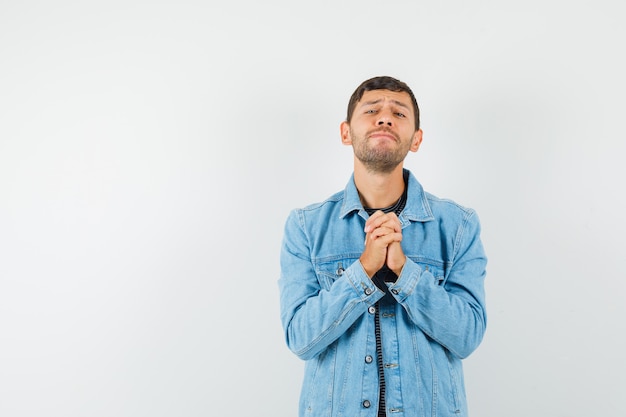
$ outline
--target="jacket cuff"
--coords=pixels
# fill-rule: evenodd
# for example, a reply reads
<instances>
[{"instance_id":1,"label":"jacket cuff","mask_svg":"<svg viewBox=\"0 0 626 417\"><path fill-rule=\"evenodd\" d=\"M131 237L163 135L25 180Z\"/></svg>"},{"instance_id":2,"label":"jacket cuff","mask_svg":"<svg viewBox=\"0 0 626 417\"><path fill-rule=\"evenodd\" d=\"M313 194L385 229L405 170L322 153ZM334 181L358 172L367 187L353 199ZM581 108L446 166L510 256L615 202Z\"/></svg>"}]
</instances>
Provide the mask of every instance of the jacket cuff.
<instances>
[{"instance_id":1,"label":"jacket cuff","mask_svg":"<svg viewBox=\"0 0 626 417\"><path fill-rule=\"evenodd\" d=\"M344 274L363 302L369 305L373 305L386 294L378 288L368 276L359 260L358 260L345 270Z\"/></svg>"},{"instance_id":2,"label":"jacket cuff","mask_svg":"<svg viewBox=\"0 0 626 417\"><path fill-rule=\"evenodd\" d=\"M398 303L400 303L406 299L414 290L418 283L422 272L422 267L407 257L405 264L400 275L394 284L390 286L389 290Z\"/></svg>"}]
</instances>

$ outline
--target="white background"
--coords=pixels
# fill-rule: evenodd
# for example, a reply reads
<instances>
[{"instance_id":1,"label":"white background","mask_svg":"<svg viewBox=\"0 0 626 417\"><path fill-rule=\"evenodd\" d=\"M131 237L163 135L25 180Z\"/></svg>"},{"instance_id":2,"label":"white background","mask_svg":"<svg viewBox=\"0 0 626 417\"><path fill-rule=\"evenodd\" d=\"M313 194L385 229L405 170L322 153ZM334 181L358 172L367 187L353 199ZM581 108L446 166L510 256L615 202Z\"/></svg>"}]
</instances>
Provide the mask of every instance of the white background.
<instances>
[{"instance_id":1,"label":"white background","mask_svg":"<svg viewBox=\"0 0 626 417\"><path fill-rule=\"evenodd\" d=\"M410 84L422 109L424 145L405 162L430 192L477 209L483 225L483 238L488 256L488 331L482 346L464 362L471 415L493 417L626 415L626 385L624 211L626 82L624 8L621 1L320 1L305 3L286 1L14 1L0 1L0 416L296 416L303 364L285 347L278 311L279 246L288 210L318 201L344 187L352 170L352 149L340 145L339 130L349 96L361 81L375 75L392 75Z\"/></svg>"}]
</instances>

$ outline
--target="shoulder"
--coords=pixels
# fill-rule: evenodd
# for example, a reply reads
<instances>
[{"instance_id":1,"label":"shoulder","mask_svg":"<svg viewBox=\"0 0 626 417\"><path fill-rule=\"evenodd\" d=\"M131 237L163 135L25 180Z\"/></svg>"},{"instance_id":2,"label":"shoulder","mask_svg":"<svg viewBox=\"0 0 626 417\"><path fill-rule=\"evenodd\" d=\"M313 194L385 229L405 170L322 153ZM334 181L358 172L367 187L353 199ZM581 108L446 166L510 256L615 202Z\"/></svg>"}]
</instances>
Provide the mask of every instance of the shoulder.
<instances>
[{"instance_id":1,"label":"shoulder","mask_svg":"<svg viewBox=\"0 0 626 417\"><path fill-rule=\"evenodd\" d=\"M460 227L480 228L478 215L474 209L463 205L449 198L441 198L425 191L425 195L433 215L440 223L450 223L455 224Z\"/></svg>"},{"instance_id":2,"label":"shoulder","mask_svg":"<svg viewBox=\"0 0 626 417\"><path fill-rule=\"evenodd\" d=\"M453 200L448 198L442 198L434 195L428 192L424 192L426 198L433 210L437 209L441 211L448 211L457 212L461 214L468 215L475 213L473 209L460 204Z\"/></svg>"},{"instance_id":3,"label":"shoulder","mask_svg":"<svg viewBox=\"0 0 626 417\"><path fill-rule=\"evenodd\" d=\"M312 203L301 208L294 209L294 210L304 212L314 212L322 210L326 208L333 207L339 205L343 202L344 196L344 191L339 191L320 202Z\"/></svg>"},{"instance_id":4,"label":"shoulder","mask_svg":"<svg viewBox=\"0 0 626 417\"><path fill-rule=\"evenodd\" d=\"M405 177L408 177L408 191L407 214L410 219L414 220L427 222L431 220L453 220L460 219L473 216L473 210L456 202L456 201L446 198L441 198L431 193L426 191L422 185L410 171L405 170Z\"/></svg>"},{"instance_id":5,"label":"shoulder","mask_svg":"<svg viewBox=\"0 0 626 417\"><path fill-rule=\"evenodd\" d=\"M297 222L302 226L313 219L321 219L330 217L334 213L339 213L341 209L344 199L344 191L339 191L322 201L309 204L299 208L293 208L290 213L288 218L288 222Z\"/></svg>"}]
</instances>

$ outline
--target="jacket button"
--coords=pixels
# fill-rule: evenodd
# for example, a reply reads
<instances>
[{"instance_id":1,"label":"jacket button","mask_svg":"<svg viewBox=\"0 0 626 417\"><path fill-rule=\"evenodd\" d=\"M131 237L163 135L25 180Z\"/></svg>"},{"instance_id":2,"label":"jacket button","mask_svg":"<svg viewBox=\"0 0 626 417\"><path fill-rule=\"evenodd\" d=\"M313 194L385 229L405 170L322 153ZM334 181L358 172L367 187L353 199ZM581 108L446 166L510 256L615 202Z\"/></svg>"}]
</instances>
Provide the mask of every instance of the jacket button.
<instances>
[{"instance_id":1,"label":"jacket button","mask_svg":"<svg viewBox=\"0 0 626 417\"><path fill-rule=\"evenodd\" d=\"M365 358L365 362L368 364L372 363L373 361L373 357L371 355L367 355Z\"/></svg>"},{"instance_id":2,"label":"jacket button","mask_svg":"<svg viewBox=\"0 0 626 417\"><path fill-rule=\"evenodd\" d=\"M392 289L391 292L395 295L396 295L400 292L396 289Z\"/></svg>"},{"instance_id":3,"label":"jacket button","mask_svg":"<svg viewBox=\"0 0 626 417\"><path fill-rule=\"evenodd\" d=\"M370 306L368 309L368 312L371 314L375 314L376 312L376 308L374 306Z\"/></svg>"},{"instance_id":4,"label":"jacket button","mask_svg":"<svg viewBox=\"0 0 626 417\"><path fill-rule=\"evenodd\" d=\"M364 400L362 404L364 408L370 408L371 404L369 400Z\"/></svg>"},{"instance_id":5,"label":"jacket button","mask_svg":"<svg viewBox=\"0 0 626 417\"><path fill-rule=\"evenodd\" d=\"M365 289L364 292L367 296L368 294L368 296L372 294L373 290L372 289L368 287L368 288Z\"/></svg>"}]
</instances>

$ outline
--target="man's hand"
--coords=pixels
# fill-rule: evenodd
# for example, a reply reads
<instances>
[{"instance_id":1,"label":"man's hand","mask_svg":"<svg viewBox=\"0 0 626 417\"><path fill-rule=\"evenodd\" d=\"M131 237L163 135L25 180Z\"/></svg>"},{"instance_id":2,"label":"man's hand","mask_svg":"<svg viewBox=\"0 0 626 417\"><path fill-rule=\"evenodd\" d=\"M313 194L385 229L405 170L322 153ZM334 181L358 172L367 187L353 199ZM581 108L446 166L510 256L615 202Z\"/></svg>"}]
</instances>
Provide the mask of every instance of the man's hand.
<instances>
[{"instance_id":1,"label":"man's hand","mask_svg":"<svg viewBox=\"0 0 626 417\"><path fill-rule=\"evenodd\" d=\"M381 211L377 211L368 218L365 227L366 236L365 243L365 248L360 258L361 264L370 278L385 264L398 275L404 265L405 257L400 244L402 237L400 221L394 213L385 213Z\"/></svg>"},{"instance_id":2,"label":"man's hand","mask_svg":"<svg viewBox=\"0 0 626 417\"><path fill-rule=\"evenodd\" d=\"M387 261L386 261L388 268L392 270L397 276L400 276L406 260L406 257L401 246L400 242L393 242L388 246L387 253Z\"/></svg>"}]
</instances>

